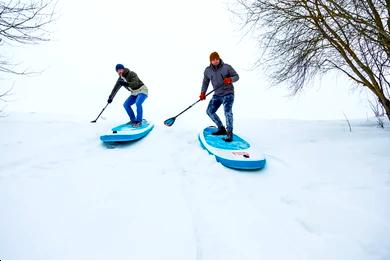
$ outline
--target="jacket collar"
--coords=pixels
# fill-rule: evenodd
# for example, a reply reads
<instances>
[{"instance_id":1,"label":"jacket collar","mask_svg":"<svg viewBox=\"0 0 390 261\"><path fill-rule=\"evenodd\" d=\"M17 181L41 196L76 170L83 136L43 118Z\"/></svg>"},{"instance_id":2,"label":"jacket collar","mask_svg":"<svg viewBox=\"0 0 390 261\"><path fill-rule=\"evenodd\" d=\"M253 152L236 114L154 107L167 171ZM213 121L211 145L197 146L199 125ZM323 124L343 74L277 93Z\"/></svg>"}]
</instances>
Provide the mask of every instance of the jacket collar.
<instances>
[{"instance_id":1,"label":"jacket collar","mask_svg":"<svg viewBox=\"0 0 390 261\"><path fill-rule=\"evenodd\" d=\"M125 68L124 70L123 77L125 77L125 79L128 75L130 71L128 68Z\"/></svg>"},{"instance_id":2,"label":"jacket collar","mask_svg":"<svg viewBox=\"0 0 390 261\"><path fill-rule=\"evenodd\" d=\"M216 66L214 66L214 65L210 63L210 68L215 71L216 71L221 68L224 64L223 60L221 59L220 58L220 63Z\"/></svg>"}]
</instances>

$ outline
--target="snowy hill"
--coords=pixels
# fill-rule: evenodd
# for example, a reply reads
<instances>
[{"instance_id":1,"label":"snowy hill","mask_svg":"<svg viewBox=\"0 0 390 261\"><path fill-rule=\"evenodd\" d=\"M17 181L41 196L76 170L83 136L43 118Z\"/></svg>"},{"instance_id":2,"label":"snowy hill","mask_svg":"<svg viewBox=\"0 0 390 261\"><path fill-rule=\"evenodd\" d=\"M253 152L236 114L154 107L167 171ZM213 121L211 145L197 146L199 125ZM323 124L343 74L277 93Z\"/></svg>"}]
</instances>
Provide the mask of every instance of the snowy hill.
<instances>
[{"instance_id":1,"label":"snowy hill","mask_svg":"<svg viewBox=\"0 0 390 261\"><path fill-rule=\"evenodd\" d=\"M226 168L218 163L199 146L197 138L198 129L184 120L169 129L157 120L155 129L144 140L113 148L104 146L99 140L99 135L119 123L101 119L95 125L84 119L76 120L61 116L17 113L0 119L0 144L1 148L0 167L0 255L1 259L34 258L68 259L73 258L205 259L320 258L342 258L365 259L390 258L390 130L377 128L374 121L353 121L351 133L344 121L300 121L237 119L236 124L245 137L261 148L267 157L267 165L264 170L252 172L238 171Z\"/></svg>"}]
</instances>

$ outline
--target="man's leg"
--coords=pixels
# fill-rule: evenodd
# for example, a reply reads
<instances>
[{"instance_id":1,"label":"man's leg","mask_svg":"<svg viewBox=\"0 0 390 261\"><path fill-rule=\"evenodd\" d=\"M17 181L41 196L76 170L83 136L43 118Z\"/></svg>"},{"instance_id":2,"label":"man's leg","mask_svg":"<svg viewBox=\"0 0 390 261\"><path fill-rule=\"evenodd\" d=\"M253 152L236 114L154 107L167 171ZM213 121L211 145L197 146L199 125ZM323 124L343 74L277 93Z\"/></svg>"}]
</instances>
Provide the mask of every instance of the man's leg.
<instances>
[{"instance_id":1,"label":"man's leg","mask_svg":"<svg viewBox=\"0 0 390 261\"><path fill-rule=\"evenodd\" d=\"M229 133L229 131L232 132L233 130L233 115L232 108L234 100L234 96L233 94L229 94L229 95L224 96L223 102L225 115L226 121L226 128Z\"/></svg>"},{"instance_id":2,"label":"man's leg","mask_svg":"<svg viewBox=\"0 0 390 261\"><path fill-rule=\"evenodd\" d=\"M143 93L139 93L141 94L138 94L135 102L137 107L137 116L136 118L137 122L142 122L143 116L143 111L142 104L145 100L147 97L147 95Z\"/></svg>"},{"instance_id":3,"label":"man's leg","mask_svg":"<svg viewBox=\"0 0 390 261\"><path fill-rule=\"evenodd\" d=\"M123 105L132 122L136 121L136 118L134 113L131 107L136 101L136 96L130 95L126 100L124 104Z\"/></svg>"},{"instance_id":4,"label":"man's leg","mask_svg":"<svg viewBox=\"0 0 390 261\"><path fill-rule=\"evenodd\" d=\"M218 110L222 103L223 99L222 98L224 97L214 96L213 96L209 103L207 110L207 113L208 115L218 127L218 131L217 131L211 134L216 135L224 135L226 134L226 130L216 112Z\"/></svg>"}]
</instances>

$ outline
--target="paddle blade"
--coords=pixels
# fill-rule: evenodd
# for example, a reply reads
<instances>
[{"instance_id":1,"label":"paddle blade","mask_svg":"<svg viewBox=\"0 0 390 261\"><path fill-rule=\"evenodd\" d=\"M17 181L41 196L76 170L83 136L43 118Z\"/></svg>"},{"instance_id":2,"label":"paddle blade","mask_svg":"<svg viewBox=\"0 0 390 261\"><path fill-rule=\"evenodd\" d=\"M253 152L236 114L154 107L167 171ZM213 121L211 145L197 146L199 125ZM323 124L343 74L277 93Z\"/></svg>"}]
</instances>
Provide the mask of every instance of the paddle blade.
<instances>
[{"instance_id":1,"label":"paddle blade","mask_svg":"<svg viewBox=\"0 0 390 261\"><path fill-rule=\"evenodd\" d=\"M170 118L164 121L164 124L169 127L173 125L175 121L176 117L171 117L173 118Z\"/></svg>"}]
</instances>

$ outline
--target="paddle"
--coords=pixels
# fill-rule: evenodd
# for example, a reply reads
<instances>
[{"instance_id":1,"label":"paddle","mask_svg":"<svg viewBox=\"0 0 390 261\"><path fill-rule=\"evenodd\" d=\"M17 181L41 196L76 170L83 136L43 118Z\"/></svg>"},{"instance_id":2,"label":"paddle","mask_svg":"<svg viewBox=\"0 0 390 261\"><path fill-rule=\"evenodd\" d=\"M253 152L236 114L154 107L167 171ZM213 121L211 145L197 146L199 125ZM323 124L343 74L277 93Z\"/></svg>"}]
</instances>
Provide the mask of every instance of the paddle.
<instances>
[{"instance_id":1,"label":"paddle","mask_svg":"<svg viewBox=\"0 0 390 261\"><path fill-rule=\"evenodd\" d=\"M188 110L200 101L201 101L200 99L198 100L187 108L181 112L177 115L164 121L164 124L169 127L173 125L177 117L179 116ZM212 90L204 96L208 97L207 96L212 93L219 88L221 87L219 87L217 88Z\"/></svg>"},{"instance_id":2,"label":"paddle","mask_svg":"<svg viewBox=\"0 0 390 261\"><path fill-rule=\"evenodd\" d=\"M109 104L108 102L106 105L102 110L95 120L91 121L91 123L96 123L96 122L106 108Z\"/></svg>"}]
</instances>

